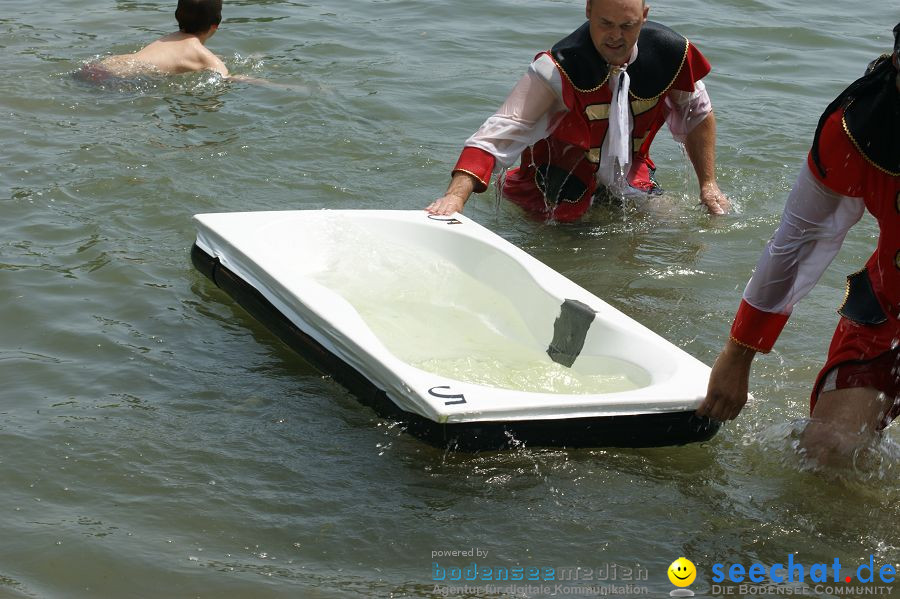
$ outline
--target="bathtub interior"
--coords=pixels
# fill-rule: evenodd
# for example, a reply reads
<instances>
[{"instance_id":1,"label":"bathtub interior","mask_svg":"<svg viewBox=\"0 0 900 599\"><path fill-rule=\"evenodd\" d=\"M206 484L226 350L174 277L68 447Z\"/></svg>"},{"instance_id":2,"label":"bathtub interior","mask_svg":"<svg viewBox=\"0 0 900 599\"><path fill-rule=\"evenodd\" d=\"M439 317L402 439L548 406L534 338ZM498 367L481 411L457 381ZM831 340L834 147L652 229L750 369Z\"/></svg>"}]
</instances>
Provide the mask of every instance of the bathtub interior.
<instances>
[{"instance_id":1,"label":"bathtub interior","mask_svg":"<svg viewBox=\"0 0 900 599\"><path fill-rule=\"evenodd\" d=\"M672 364L672 360L646 339L638 338L620 321L595 318L588 330L583 350L569 369L552 362L546 353L563 300L540 285L531 272L516 259L477 236L468 235L462 225L434 227L434 223L393 219L364 213L352 214L325 211L301 214L265 225L255 236L257 245L278 263L279 278L305 277L337 294L352 305L385 348L399 360L427 372L485 386L528 391L575 394L622 391L645 387L661 379L658 370L653 373L639 364Z\"/></svg>"}]
</instances>

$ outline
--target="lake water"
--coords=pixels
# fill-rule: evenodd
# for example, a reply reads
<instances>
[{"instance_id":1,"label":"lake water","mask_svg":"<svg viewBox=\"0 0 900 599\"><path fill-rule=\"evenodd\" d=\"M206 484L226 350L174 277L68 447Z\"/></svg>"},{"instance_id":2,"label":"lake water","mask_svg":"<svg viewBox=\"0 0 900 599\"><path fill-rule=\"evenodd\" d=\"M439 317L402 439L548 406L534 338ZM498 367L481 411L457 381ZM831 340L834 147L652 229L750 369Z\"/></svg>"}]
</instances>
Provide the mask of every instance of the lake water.
<instances>
[{"instance_id":1,"label":"lake water","mask_svg":"<svg viewBox=\"0 0 900 599\"><path fill-rule=\"evenodd\" d=\"M500 103L532 57L582 23L584 3L576 0L414 2L403 0L336 2L226 1L222 27L208 44L234 72L270 80L278 85L229 84L201 74L100 88L73 80L72 71L97 56L131 51L174 28L172 2L64 0L51 4L3 0L0 18L3 82L0 92L0 382L0 597L304 597L438 597L441 568L593 568L595 580L570 582L567 589L618 583L610 596L668 596L667 566L682 555L695 562L697 595L726 596L714 583L713 564L841 563L848 576L862 563L899 565L900 467L897 426L854 470L829 475L807 471L793 449L808 408L808 389L824 358L848 274L857 270L874 248L876 229L871 217L856 226L818 287L798 307L773 353L758 358L751 382L756 401L708 443L665 449L519 450L472 455L431 448L375 414L284 346L191 267L192 214L219 211L338 208L421 208L442 193L462 142ZM719 182L738 209L719 219L698 210L690 165L664 131L653 147L666 198L653 206L597 209L577 225L534 223L490 193L471 199L465 213L710 365L724 342L743 287L778 217L823 107L889 45L898 5L882 0L855 5L835 0L688 0L651 2L651 16L689 36L714 64L707 82L717 114ZM550 585L523 593L531 597L573 594ZM466 597L507 597L484 588L457 593ZM810 584L811 596L850 596ZM640 580L623 580L626 567Z\"/></svg>"}]
</instances>

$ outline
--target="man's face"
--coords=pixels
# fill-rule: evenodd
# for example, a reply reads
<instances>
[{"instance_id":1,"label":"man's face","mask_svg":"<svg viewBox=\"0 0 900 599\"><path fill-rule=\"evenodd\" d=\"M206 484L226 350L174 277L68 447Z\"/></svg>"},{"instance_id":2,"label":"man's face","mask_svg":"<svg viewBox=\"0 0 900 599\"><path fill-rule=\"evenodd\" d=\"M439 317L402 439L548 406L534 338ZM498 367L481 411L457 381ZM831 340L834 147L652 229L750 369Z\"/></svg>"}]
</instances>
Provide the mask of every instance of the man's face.
<instances>
[{"instance_id":1,"label":"man's face","mask_svg":"<svg viewBox=\"0 0 900 599\"><path fill-rule=\"evenodd\" d=\"M642 25L647 19L650 6L644 6L643 0L587 0L586 16L590 24L590 32L593 43L602 57L611 65L622 65L630 59L633 48L637 41Z\"/></svg>"}]
</instances>

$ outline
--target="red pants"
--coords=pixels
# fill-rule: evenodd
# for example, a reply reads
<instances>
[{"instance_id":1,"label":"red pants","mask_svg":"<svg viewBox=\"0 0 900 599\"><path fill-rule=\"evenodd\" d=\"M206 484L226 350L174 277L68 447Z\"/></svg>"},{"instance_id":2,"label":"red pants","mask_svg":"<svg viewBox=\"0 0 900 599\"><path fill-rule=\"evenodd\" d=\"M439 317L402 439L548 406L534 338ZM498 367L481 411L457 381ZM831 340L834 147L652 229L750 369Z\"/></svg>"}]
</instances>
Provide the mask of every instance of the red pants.
<instances>
[{"instance_id":1,"label":"red pants","mask_svg":"<svg viewBox=\"0 0 900 599\"><path fill-rule=\"evenodd\" d=\"M890 319L883 324L875 326L859 324L842 317L833 337L827 362L819 374L811 398L811 412L821 392L852 388L873 388L884 394L888 400L893 402L879 428L885 428L892 420L900 415L900 344L900 334L897 330L896 321Z\"/></svg>"}]
</instances>

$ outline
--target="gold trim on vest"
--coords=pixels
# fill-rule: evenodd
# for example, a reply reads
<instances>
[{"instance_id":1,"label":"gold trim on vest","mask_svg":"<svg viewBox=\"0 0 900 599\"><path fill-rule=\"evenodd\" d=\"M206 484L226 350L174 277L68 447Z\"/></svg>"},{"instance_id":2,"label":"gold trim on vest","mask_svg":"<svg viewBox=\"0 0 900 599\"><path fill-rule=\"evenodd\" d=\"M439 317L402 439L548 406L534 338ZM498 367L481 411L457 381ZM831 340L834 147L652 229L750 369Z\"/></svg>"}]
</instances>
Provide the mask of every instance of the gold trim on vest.
<instances>
[{"instance_id":1,"label":"gold trim on vest","mask_svg":"<svg viewBox=\"0 0 900 599\"><path fill-rule=\"evenodd\" d=\"M659 97L647 100L632 100L631 104L633 115L637 116L653 109L659 102Z\"/></svg>"},{"instance_id":2,"label":"gold trim on vest","mask_svg":"<svg viewBox=\"0 0 900 599\"><path fill-rule=\"evenodd\" d=\"M841 118L844 131L864 160L880 171L894 177L900 176L900 172L893 172L881 166L875 162L865 153L857 140L850 131L845 115ZM845 112L852 105L853 101L852 99L845 109Z\"/></svg>"},{"instance_id":3,"label":"gold trim on vest","mask_svg":"<svg viewBox=\"0 0 900 599\"><path fill-rule=\"evenodd\" d=\"M633 139L633 152L638 152L642 146L649 135L649 133L638 139Z\"/></svg>"},{"instance_id":4,"label":"gold trim on vest","mask_svg":"<svg viewBox=\"0 0 900 599\"><path fill-rule=\"evenodd\" d=\"M594 104L590 105L585 108L585 114L589 120L608 120L611 108L611 103L606 103L604 104Z\"/></svg>"},{"instance_id":5,"label":"gold trim on vest","mask_svg":"<svg viewBox=\"0 0 900 599\"><path fill-rule=\"evenodd\" d=\"M631 96L639 100L657 100L665 94L670 89L677 79L681 72L687 59L690 43L686 37L680 65L679 66L671 80L659 94L651 98L643 98L634 94L632 90L629 92Z\"/></svg>"},{"instance_id":6,"label":"gold trim on vest","mask_svg":"<svg viewBox=\"0 0 900 599\"><path fill-rule=\"evenodd\" d=\"M600 158L601 148L593 148L585 152L585 156L588 161L595 164L599 164Z\"/></svg>"},{"instance_id":7,"label":"gold trim on vest","mask_svg":"<svg viewBox=\"0 0 900 599\"><path fill-rule=\"evenodd\" d=\"M586 93L590 93L598 90L602 88L607 82L609 78L609 71L603 81L593 88L589 89L583 89L576 86L572 80L569 75L561 65L557 61L552 55L548 53L556 66L560 72L564 75L573 88L581 92Z\"/></svg>"}]
</instances>

